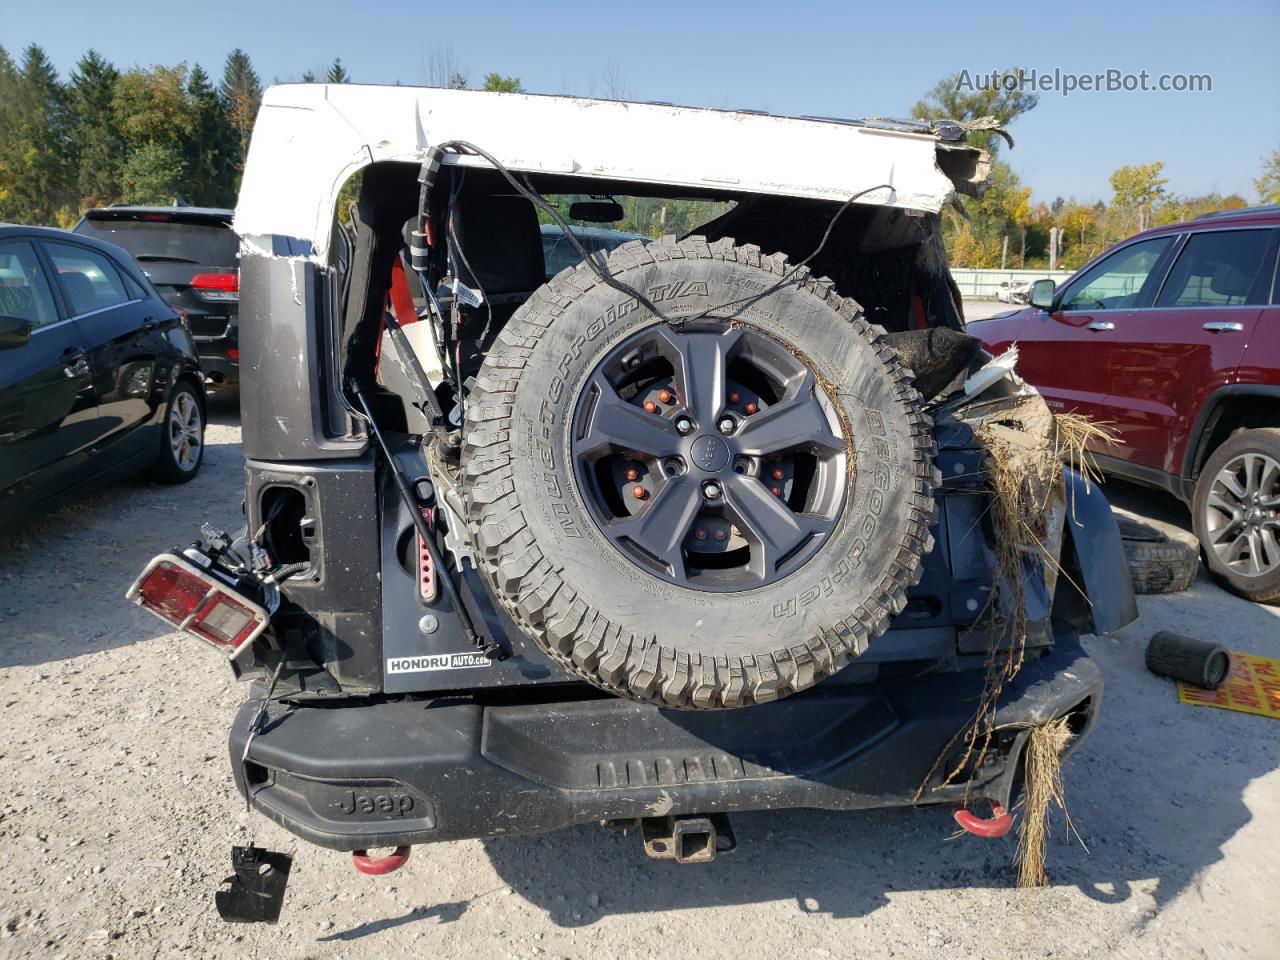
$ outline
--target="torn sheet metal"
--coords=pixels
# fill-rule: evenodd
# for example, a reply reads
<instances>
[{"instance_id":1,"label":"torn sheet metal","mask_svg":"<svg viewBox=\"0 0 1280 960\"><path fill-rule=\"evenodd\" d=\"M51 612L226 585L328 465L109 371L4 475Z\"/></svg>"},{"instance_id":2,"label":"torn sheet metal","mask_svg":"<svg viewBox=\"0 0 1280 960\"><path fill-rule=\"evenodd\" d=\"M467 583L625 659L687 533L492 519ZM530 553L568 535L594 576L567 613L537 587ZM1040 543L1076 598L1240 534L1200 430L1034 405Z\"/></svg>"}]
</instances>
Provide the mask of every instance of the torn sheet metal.
<instances>
[{"instance_id":1,"label":"torn sheet metal","mask_svg":"<svg viewBox=\"0 0 1280 960\"><path fill-rule=\"evenodd\" d=\"M452 139L476 142L514 171L552 173L839 201L882 183L893 187L868 194L858 202L938 213L956 189L939 164L939 144L953 152L958 135L931 122L863 121L795 117L584 98L368 85L274 85L264 96L253 133L234 222L238 234L291 237L299 249L287 253L325 262L337 195L343 183L363 166L382 161L419 162L426 147ZM483 166L479 157L450 157L446 162Z\"/></svg>"}]
</instances>

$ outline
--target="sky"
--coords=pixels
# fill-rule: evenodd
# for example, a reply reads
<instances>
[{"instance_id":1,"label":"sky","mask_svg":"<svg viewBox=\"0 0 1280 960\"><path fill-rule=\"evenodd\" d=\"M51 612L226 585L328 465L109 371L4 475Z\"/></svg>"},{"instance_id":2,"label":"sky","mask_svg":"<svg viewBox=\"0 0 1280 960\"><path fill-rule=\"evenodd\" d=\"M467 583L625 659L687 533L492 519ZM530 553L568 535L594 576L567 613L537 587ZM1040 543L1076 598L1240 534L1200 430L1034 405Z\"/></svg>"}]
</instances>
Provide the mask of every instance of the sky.
<instances>
[{"instance_id":1,"label":"sky","mask_svg":"<svg viewBox=\"0 0 1280 960\"><path fill-rule=\"evenodd\" d=\"M842 117L907 116L913 104L942 78L966 69L972 77L1017 65L1040 72L1148 74L1209 74L1209 92L1042 92L1038 106L1010 126L1017 147L1002 154L1040 201L1073 196L1084 202L1110 198L1109 176L1118 166L1163 161L1170 191L1182 195L1239 193L1252 203L1263 159L1280 148L1280 3L1275 0L1167 0L1161 3L1075 2L1048 7L1037 4L790 2L554 2L550 0L448 3L392 0L360 5L323 0L221 0L215 5L112 0L108 17L100 0L36 4L2 0L0 43L15 55L30 42L41 44L64 75L87 48L94 47L119 66L199 62L217 78L228 50L243 47L265 82L295 80L339 57L356 82L422 84L431 52L449 45L474 85L489 71L518 76L529 92L605 94L608 76L621 79L629 99L668 101L688 105Z\"/></svg>"}]
</instances>

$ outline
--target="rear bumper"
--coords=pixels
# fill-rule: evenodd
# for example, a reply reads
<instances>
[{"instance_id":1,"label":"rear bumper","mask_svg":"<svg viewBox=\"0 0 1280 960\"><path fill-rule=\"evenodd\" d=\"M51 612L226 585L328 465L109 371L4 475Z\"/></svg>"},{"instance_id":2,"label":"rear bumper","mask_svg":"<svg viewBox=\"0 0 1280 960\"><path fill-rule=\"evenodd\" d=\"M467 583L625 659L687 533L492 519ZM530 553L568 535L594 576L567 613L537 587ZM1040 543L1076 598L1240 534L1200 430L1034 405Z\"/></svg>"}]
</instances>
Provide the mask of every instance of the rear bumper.
<instances>
[{"instance_id":1,"label":"rear bumper","mask_svg":"<svg viewBox=\"0 0 1280 960\"><path fill-rule=\"evenodd\" d=\"M351 706L272 708L243 765L240 760L257 702L246 702L234 720L229 747L238 788L260 812L309 842L339 850L549 831L585 822L659 815L797 808L844 810L911 805L939 755L970 718L981 683L981 669L856 684L828 683L777 703L733 711L683 713L612 698L573 702L488 706L466 701L407 701ZM1101 703L1102 675L1074 638L1062 638L1049 653L1025 667L1000 698L999 734L962 782L926 791L919 803L950 803L986 797L1008 807L1029 725L1070 714L1077 747L1092 729Z\"/></svg>"},{"instance_id":2,"label":"rear bumper","mask_svg":"<svg viewBox=\"0 0 1280 960\"><path fill-rule=\"evenodd\" d=\"M238 354L238 338L232 334L225 337L208 339L196 338L195 342L203 374L217 385L238 385L240 377L238 360L231 357L230 352L234 350Z\"/></svg>"}]
</instances>

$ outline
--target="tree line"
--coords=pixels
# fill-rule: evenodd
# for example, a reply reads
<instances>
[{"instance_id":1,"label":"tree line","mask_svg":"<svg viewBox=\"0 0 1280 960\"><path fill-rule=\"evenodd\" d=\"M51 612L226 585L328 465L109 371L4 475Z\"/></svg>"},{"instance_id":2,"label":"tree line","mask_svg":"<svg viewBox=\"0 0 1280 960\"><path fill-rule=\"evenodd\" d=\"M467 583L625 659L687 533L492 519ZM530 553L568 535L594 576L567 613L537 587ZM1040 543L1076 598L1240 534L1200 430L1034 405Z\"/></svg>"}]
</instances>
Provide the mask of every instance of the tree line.
<instances>
[{"instance_id":1,"label":"tree line","mask_svg":"<svg viewBox=\"0 0 1280 960\"><path fill-rule=\"evenodd\" d=\"M261 99L262 85L247 53L236 48L226 58L220 82L216 83L199 64L119 69L92 48L82 56L64 82L40 46L32 44L15 60L0 47L0 220L69 226L86 207L117 202L169 204L175 201L208 206L230 206L234 201L252 126Z\"/></svg>"},{"instance_id":2,"label":"tree line","mask_svg":"<svg viewBox=\"0 0 1280 960\"><path fill-rule=\"evenodd\" d=\"M247 52L237 48L228 55L217 83L200 64L119 68L90 48L63 80L40 45L31 44L16 59L0 46L0 221L71 227L86 208L114 203L173 204L226 207L234 205L254 120L261 102L263 84ZM338 57L326 70L304 72L301 82L351 83L351 76ZM522 93L520 78L489 73L480 89ZM439 86L468 87L467 79L455 69Z\"/></svg>"},{"instance_id":3,"label":"tree line","mask_svg":"<svg viewBox=\"0 0 1280 960\"><path fill-rule=\"evenodd\" d=\"M0 46L0 221L71 226L86 207L116 203L234 205L250 135L262 95L262 82L247 53L237 48L227 56L217 83L199 64L120 69L90 48L63 81L41 47L32 43L16 60ZM1008 136L1000 130L974 129L969 140L992 154L992 173L981 194L946 209L943 229L953 265L967 267L1078 267L1111 244L1145 227L1183 220L1214 210L1246 206L1238 194L1183 196L1170 190L1161 162L1121 167L1112 174L1110 202L1088 203L1062 197L1039 203L1001 154ZM916 118L968 121L993 116L1003 129L1038 104L1036 94L998 88L962 91L953 76L939 82L911 111ZM679 232L721 209L631 198L623 203L628 217L616 228L640 233ZM427 85L465 90L471 83L450 45L429 50L422 68ZM1265 202L1280 203L1280 152L1265 159L1255 186ZM629 92L619 69L611 63L602 78L589 79L587 94L626 99ZM477 86L485 91L524 92L521 78L490 71ZM303 73L302 82L351 82L352 78L338 58L326 70Z\"/></svg>"}]
</instances>

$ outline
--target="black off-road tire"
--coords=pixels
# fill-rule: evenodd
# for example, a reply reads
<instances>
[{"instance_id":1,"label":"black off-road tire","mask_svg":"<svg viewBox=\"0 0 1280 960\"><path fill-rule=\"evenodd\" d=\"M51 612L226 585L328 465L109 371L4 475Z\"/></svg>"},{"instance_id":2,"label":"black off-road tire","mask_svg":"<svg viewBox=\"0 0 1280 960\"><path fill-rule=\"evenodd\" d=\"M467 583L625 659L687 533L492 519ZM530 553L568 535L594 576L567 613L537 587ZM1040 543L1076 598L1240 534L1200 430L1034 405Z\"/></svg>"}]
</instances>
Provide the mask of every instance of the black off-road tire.
<instances>
[{"instance_id":1,"label":"black off-road tire","mask_svg":"<svg viewBox=\"0 0 1280 960\"><path fill-rule=\"evenodd\" d=\"M1158 594L1184 591L1190 587L1199 571L1200 553L1198 541L1192 533L1169 533L1134 518L1118 515L1117 520L1135 594Z\"/></svg>"},{"instance_id":2,"label":"black off-road tire","mask_svg":"<svg viewBox=\"0 0 1280 960\"><path fill-rule=\"evenodd\" d=\"M1207 568L1216 580L1228 590L1255 602L1280 605L1280 564L1273 565L1268 571L1256 576L1245 576L1227 566L1214 548L1212 533L1209 529L1208 503L1215 480L1229 463L1243 455L1258 454L1280 464L1280 428L1237 430L1209 456L1198 479L1192 505L1193 525L1203 551ZM1273 506L1269 512L1272 535L1276 536L1276 510ZM1266 492L1273 497L1278 489L1273 481Z\"/></svg>"},{"instance_id":3,"label":"black off-road tire","mask_svg":"<svg viewBox=\"0 0 1280 960\"><path fill-rule=\"evenodd\" d=\"M731 593L705 592L659 579L630 561L603 534L583 501L570 459L570 421L585 380L614 344L659 320L628 297L603 284L585 264L562 272L520 307L490 350L467 405L463 460L466 504L480 565L506 609L529 636L571 672L617 695L679 708L733 708L774 700L813 686L860 655L904 606L907 587L919 581L921 557L932 549L933 490L937 481L930 420L920 409L910 374L853 302L801 269L787 287L739 313L737 320L790 346L813 369L852 439L856 466L839 520L824 544L801 568L767 585ZM783 255L762 256L757 247L696 238L626 244L608 255L608 270L659 303L668 316L688 317L772 285L789 269Z\"/></svg>"}]
</instances>

